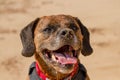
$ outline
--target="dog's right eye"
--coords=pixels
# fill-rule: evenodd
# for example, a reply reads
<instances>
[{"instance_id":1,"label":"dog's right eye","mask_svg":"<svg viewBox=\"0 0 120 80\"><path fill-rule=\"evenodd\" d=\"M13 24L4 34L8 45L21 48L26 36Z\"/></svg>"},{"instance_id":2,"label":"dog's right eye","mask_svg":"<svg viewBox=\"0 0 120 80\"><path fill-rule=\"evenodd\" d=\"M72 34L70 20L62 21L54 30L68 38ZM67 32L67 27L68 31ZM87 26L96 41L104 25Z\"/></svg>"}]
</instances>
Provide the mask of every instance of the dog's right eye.
<instances>
[{"instance_id":1,"label":"dog's right eye","mask_svg":"<svg viewBox=\"0 0 120 80\"><path fill-rule=\"evenodd\" d=\"M49 27L48 27L44 29L43 32L50 33L54 30L53 29Z\"/></svg>"}]
</instances>

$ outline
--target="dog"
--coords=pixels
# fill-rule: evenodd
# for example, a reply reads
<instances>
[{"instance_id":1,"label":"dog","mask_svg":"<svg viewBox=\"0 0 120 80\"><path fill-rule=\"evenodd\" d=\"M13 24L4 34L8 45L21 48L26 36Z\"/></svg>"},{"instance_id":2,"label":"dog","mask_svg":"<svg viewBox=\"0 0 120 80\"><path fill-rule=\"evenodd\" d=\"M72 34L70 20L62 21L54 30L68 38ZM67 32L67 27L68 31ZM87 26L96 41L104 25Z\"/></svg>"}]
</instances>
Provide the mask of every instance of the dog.
<instances>
[{"instance_id":1,"label":"dog","mask_svg":"<svg viewBox=\"0 0 120 80\"><path fill-rule=\"evenodd\" d=\"M90 34L88 30L81 22L77 17L74 17L70 15L66 15L60 14L62 15L58 15L44 16L40 18L38 18L33 21L24 28L21 31L20 35L23 47L22 54L23 56L28 57L35 56L35 62L32 63L30 67L27 80L89 80L89 78L87 72L85 68L81 63L79 57L80 53L85 56L86 56L90 55L93 51L93 50L90 44Z\"/></svg>"}]
</instances>

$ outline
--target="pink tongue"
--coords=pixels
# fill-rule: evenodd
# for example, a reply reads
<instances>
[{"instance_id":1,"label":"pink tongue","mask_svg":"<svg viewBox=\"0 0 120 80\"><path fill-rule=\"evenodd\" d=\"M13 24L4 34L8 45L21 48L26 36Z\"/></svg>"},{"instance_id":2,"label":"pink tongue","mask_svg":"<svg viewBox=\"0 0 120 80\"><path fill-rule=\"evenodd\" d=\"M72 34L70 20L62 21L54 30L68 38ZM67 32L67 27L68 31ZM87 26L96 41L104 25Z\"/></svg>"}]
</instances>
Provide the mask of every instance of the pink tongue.
<instances>
[{"instance_id":1,"label":"pink tongue","mask_svg":"<svg viewBox=\"0 0 120 80\"><path fill-rule=\"evenodd\" d=\"M58 62L62 64L76 64L77 63L77 59L73 57L71 57L67 55L66 54L66 58L63 54L58 53L54 55L56 56L54 57L56 57Z\"/></svg>"}]
</instances>

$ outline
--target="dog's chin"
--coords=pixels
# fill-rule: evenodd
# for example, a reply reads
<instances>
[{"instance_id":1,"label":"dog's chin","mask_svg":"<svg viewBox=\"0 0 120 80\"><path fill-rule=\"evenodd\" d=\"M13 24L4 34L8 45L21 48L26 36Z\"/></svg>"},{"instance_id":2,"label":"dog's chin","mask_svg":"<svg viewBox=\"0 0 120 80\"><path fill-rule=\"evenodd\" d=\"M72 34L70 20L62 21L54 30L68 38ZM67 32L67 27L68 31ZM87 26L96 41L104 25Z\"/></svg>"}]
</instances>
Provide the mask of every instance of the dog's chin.
<instances>
[{"instance_id":1,"label":"dog's chin","mask_svg":"<svg viewBox=\"0 0 120 80\"><path fill-rule=\"evenodd\" d=\"M80 51L79 49L77 50L75 50L72 46L68 45L65 45L56 50L52 50L44 49L42 50L42 54L43 54L45 62L51 65L49 66L53 66L51 67L53 68L57 71L56 72L64 73L62 74L67 74L71 73L74 69L75 66L78 62L78 55Z\"/></svg>"}]
</instances>

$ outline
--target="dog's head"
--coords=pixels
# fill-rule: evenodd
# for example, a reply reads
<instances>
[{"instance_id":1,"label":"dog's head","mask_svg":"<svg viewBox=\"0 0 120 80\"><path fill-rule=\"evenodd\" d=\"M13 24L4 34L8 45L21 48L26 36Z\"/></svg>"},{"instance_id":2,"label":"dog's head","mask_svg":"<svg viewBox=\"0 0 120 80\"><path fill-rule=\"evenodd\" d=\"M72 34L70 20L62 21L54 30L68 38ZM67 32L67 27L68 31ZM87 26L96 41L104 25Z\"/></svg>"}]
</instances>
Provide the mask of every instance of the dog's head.
<instances>
[{"instance_id":1,"label":"dog's head","mask_svg":"<svg viewBox=\"0 0 120 80\"><path fill-rule=\"evenodd\" d=\"M39 18L38 18L25 27L21 32L21 34L20 34L23 46L22 55L28 57L33 56L31 55L35 54L36 59L39 63L43 70L49 67L51 71L53 74L58 74L55 72L58 72L62 74L70 74L73 70L75 66L78 62L79 61L78 58L80 52L85 56L90 55L93 51L90 45L89 37L89 33L86 27L81 23L79 19L68 15L56 15L52 16L46 16ZM54 71L53 73L52 71L53 69ZM47 71L42 70L45 72Z\"/></svg>"}]
</instances>

